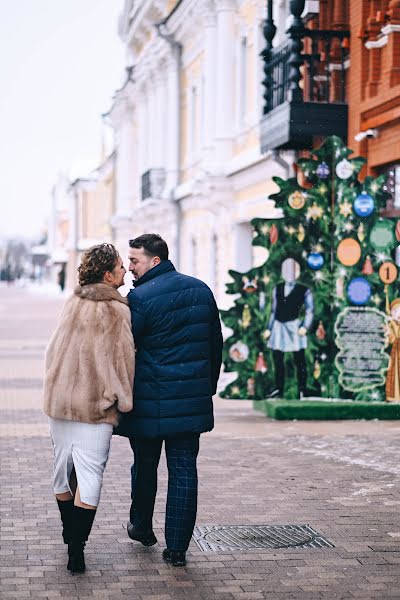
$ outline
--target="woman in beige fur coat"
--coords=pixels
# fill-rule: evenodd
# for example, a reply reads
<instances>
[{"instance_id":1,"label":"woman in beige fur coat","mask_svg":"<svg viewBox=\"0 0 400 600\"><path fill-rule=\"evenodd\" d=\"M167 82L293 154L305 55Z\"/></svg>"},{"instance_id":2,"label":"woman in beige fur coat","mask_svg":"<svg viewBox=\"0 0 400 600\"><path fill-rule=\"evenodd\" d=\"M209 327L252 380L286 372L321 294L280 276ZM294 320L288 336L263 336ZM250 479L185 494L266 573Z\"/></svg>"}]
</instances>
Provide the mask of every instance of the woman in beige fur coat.
<instances>
[{"instance_id":1,"label":"woman in beige fur coat","mask_svg":"<svg viewBox=\"0 0 400 600\"><path fill-rule=\"evenodd\" d=\"M44 412L48 415L54 452L54 491L61 514L64 542L68 544L69 559L67 568L72 572L83 572L85 568L83 549L90 533L99 501L104 471L108 458L113 426L117 424L119 412L129 412L133 407L134 345L131 329L131 319L127 301L118 291L126 271L117 250L110 244L102 244L85 251L79 269L79 285L64 306L58 325L50 341L46 353L44 388Z\"/></svg>"}]
</instances>

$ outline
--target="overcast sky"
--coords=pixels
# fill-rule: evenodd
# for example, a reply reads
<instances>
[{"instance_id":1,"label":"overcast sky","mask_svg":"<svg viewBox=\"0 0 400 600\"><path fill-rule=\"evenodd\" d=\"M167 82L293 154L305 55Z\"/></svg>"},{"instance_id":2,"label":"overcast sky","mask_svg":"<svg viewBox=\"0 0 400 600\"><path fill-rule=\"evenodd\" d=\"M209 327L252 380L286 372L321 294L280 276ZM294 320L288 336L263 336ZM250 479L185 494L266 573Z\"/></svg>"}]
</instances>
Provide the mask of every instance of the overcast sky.
<instances>
[{"instance_id":1,"label":"overcast sky","mask_svg":"<svg viewBox=\"0 0 400 600\"><path fill-rule=\"evenodd\" d=\"M74 175L83 175L96 166L100 156L102 121L100 116L110 108L112 95L124 79L124 50L117 33L117 20L122 7L122 0L0 0L0 96L1 100L0 121L1 208L0 235L34 235L43 230L50 207L50 191L60 171L72 171Z\"/></svg>"}]
</instances>

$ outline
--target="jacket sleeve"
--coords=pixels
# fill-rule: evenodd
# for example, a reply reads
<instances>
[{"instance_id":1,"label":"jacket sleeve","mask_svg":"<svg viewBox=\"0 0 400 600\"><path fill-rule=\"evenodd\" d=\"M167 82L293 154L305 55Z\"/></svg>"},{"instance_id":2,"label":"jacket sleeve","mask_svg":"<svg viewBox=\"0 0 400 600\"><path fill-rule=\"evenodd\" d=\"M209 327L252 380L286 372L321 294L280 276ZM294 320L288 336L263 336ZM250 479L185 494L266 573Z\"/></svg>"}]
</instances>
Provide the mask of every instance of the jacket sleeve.
<instances>
[{"instance_id":1,"label":"jacket sleeve","mask_svg":"<svg viewBox=\"0 0 400 600\"><path fill-rule=\"evenodd\" d=\"M135 342L135 346L140 346L141 338L142 338L145 326L145 316L143 307L140 301L136 298L135 291L129 293L128 297L129 306L131 314L131 322L132 332Z\"/></svg>"},{"instance_id":2,"label":"jacket sleeve","mask_svg":"<svg viewBox=\"0 0 400 600\"><path fill-rule=\"evenodd\" d=\"M133 408L133 387L135 368L135 350L133 338L131 330L131 323L129 313L125 306L123 318L121 320L121 328L118 343L117 373L119 381L119 391L117 394L117 407L120 412L130 412Z\"/></svg>"},{"instance_id":3,"label":"jacket sleeve","mask_svg":"<svg viewBox=\"0 0 400 600\"><path fill-rule=\"evenodd\" d=\"M214 298L213 298L210 342L211 346L211 356L212 378L212 385L213 387L212 392L213 396L216 393L218 380L219 378L222 361L222 352L223 342L219 312L216 304Z\"/></svg>"}]
</instances>

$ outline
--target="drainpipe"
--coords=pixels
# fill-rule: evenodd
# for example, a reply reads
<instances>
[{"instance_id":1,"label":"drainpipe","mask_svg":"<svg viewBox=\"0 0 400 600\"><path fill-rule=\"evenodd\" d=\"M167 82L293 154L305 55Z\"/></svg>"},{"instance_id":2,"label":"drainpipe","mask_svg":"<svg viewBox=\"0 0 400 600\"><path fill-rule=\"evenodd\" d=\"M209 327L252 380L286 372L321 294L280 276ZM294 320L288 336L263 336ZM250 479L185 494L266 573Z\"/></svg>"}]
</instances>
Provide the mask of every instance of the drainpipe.
<instances>
[{"instance_id":1,"label":"drainpipe","mask_svg":"<svg viewBox=\"0 0 400 600\"><path fill-rule=\"evenodd\" d=\"M169 45L176 62L177 78L177 99L178 105L176 108L178 116L176 120L177 129L176 132L177 139L176 162L175 168L176 172L176 177L175 184L170 191L170 200L175 201L177 209L176 262L177 268L180 269L181 255L180 247L181 245L181 236L182 210L180 200L176 198L175 192L180 180L181 145L181 126L180 122L181 108L181 79L180 77L182 65L182 45L174 39L173 34L167 32L166 27L167 18L162 21L155 24L155 26L158 36L166 41Z\"/></svg>"}]
</instances>

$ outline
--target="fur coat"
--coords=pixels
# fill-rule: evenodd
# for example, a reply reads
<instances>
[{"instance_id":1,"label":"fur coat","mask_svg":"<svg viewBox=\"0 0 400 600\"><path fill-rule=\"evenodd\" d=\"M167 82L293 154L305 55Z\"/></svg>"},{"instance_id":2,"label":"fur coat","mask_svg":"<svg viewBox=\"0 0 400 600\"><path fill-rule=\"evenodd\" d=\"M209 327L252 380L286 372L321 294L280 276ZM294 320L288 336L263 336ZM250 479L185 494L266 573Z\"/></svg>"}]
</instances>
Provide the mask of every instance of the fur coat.
<instances>
[{"instance_id":1,"label":"fur coat","mask_svg":"<svg viewBox=\"0 0 400 600\"><path fill-rule=\"evenodd\" d=\"M45 363L44 392L44 413L56 419L77 421L87 423L108 423L116 425L118 421L118 412L129 412L133 407L133 387L135 355L133 338L131 330L131 319L127 301L118 291L103 283L98 283L76 287L70 298L66 301L57 327L47 347Z\"/></svg>"}]
</instances>

